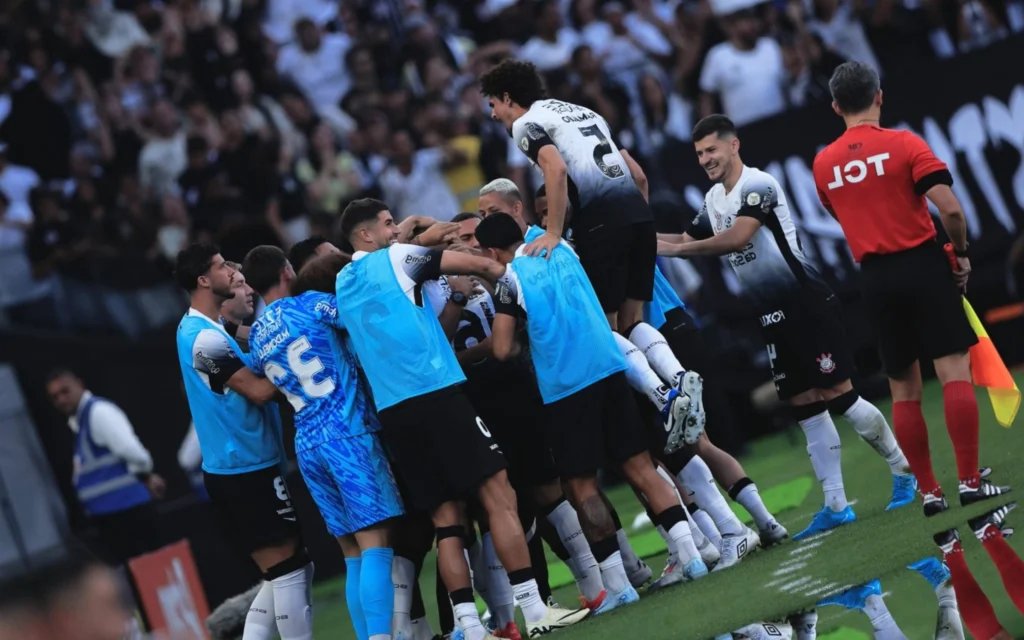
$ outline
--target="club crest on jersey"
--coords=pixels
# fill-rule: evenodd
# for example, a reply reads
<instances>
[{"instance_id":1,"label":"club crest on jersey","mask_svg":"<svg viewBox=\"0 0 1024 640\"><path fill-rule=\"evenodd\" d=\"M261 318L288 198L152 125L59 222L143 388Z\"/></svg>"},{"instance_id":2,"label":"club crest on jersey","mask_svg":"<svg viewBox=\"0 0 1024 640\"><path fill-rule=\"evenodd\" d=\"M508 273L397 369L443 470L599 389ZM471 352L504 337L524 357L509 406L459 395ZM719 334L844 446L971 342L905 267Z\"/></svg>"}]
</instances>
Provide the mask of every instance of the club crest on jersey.
<instances>
[{"instance_id":1,"label":"club crest on jersey","mask_svg":"<svg viewBox=\"0 0 1024 640\"><path fill-rule=\"evenodd\" d=\"M529 142L527 138L523 137L520 141L519 145L521 149L525 152L528 151L529 147Z\"/></svg>"},{"instance_id":2,"label":"club crest on jersey","mask_svg":"<svg viewBox=\"0 0 1024 640\"><path fill-rule=\"evenodd\" d=\"M760 195L756 192L750 192L746 198L746 205L753 207L757 206L761 203L761 199Z\"/></svg>"},{"instance_id":3,"label":"club crest on jersey","mask_svg":"<svg viewBox=\"0 0 1024 640\"><path fill-rule=\"evenodd\" d=\"M821 372L826 374L831 373L835 370L836 366L832 358L832 354L828 354L822 353L820 357L817 359Z\"/></svg>"}]
</instances>

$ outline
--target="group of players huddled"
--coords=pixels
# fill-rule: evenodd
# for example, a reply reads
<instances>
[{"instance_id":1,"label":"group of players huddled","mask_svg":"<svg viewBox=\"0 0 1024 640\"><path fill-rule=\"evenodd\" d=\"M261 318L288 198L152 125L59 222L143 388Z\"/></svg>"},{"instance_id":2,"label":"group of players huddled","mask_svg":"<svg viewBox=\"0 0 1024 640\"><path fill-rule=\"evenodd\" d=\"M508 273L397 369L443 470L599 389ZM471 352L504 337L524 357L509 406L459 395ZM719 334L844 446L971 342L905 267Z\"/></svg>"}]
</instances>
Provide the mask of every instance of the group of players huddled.
<instances>
[{"instance_id":1,"label":"group of players huddled","mask_svg":"<svg viewBox=\"0 0 1024 640\"><path fill-rule=\"evenodd\" d=\"M699 121L693 135L699 161L715 184L686 234L657 235L642 168L614 143L606 120L587 108L546 98L540 77L530 63L505 61L479 79L494 116L545 177L536 208L544 227L527 225L522 196L512 181L497 179L480 190L480 208L443 223L415 216L396 224L386 203L368 198L350 203L340 219L340 250L326 238L309 238L285 253L272 245L253 248L240 266L226 263L215 246L195 244L178 254L177 277L192 299L178 330L179 360L202 453L206 489L233 544L250 555L266 577L246 620L244 640L312 638L312 564L304 550L281 468L283 459L277 398L286 398L295 412L295 450L301 475L347 560L347 605L358 640L431 640L418 584L423 560L436 541L439 597L443 631L470 640L522 637L513 615L519 607L530 639L636 602L645 583L648 591L702 579L788 537L734 457L714 446L705 431L703 352L698 325L657 267L656 256L727 255L764 331L777 391L804 430L811 463L824 492L824 507L794 539L804 539L856 520L843 489L839 436L830 414L841 415L887 463L894 479L890 510L913 503L918 483L884 416L850 385L853 362L833 295L804 256L780 185L770 174L742 165L735 128L724 115ZM615 510L597 483L602 468L627 480L670 549L660 578L633 552ZM565 609L552 599L542 540L569 566L581 594L581 609ZM744 637L814 637L816 613L805 610L788 624L753 624L739 631ZM959 488L964 504L1004 493L1009 489L971 478ZM254 298L258 304L245 351L226 329L252 315ZM941 590L949 571L933 558L918 569ZM897 628L878 598L871 613L881 637ZM756 531L736 518L718 486L752 515ZM874 592L869 584L840 602L861 609ZM926 514L946 505L940 492L925 493ZM956 601L948 591L939 601L956 613ZM478 614L475 592L488 604L483 620ZM1000 529L1005 510L987 519Z\"/></svg>"}]
</instances>

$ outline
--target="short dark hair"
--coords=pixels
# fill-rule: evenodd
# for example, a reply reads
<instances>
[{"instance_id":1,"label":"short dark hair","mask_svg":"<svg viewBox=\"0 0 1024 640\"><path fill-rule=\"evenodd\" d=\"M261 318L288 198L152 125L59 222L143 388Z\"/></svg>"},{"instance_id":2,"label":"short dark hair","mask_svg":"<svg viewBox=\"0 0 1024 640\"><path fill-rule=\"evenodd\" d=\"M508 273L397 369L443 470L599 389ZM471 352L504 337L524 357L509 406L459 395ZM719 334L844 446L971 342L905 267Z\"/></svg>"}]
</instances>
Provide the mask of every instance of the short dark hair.
<instances>
[{"instance_id":1,"label":"short dark hair","mask_svg":"<svg viewBox=\"0 0 1024 640\"><path fill-rule=\"evenodd\" d=\"M63 594L79 585L89 570L105 566L79 543L71 543L68 549L57 554L47 554L47 558L41 562L36 562L30 570L5 579L0 586L0 615L20 610L32 612L44 616Z\"/></svg>"},{"instance_id":2,"label":"short dark hair","mask_svg":"<svg viewBox=\"0 0 1024 640\"><path fill-rule=\"evenodd\" d=\"M482 220L475 233L477 239L482 248L490 248L506 250L515 245L524 241L524 237L519 225L511 215L503 213L498 213L488 216Z\"/></svg>"},{"instance_id":3,"label":"short dark hair","mask_svg":"<svg viewBox=\"0 0 1024 640\"><path fill-rule=\"evenodd\" d=\"M507 93L512 101L521 107L528 108L535 102L547 98L543 80L535 66L531 62L506 59L485 73L480 78L480 86L481 94L486 97L502 98Z\"/></svg>"},{"instance_id":4,"label":"short dark hair","mask_svg":"<svg viewBox=\"0 0 1024 640\"><path fill-rule=\"evenodd\" d=\"M721 138L724 135L736 135L736 127L732 120L723 114L713 114L703 118L694 126L691 137L694 143L710 135L714 134Z\"/></svg>"},{"instance_id":5,"label":"short dark hair","mask_svg":"<svg viewBox=\"0 0 1024 640\"><path fill-rule=\"evenodd\" d=\"M288 263L288 259L281 248L271 245L260 245L250 250L245 256L241 270L247 283L261 296L265 295L268 290L280 282L282 272Z\"/></svg>"},{"instance_id":6,"label":"short dark hair","mask_svg":"<svg viewBox=\"0 0 1024 640\"><path fill-rule=\"evenodd\" d=\"M546 185L542 184L535 193L534 197L535 201L537 199L546 197Z\"/></svg>"},{"instance_id":7,"label":"short dark hair","mask_svg":"<svg viewBox=\"0 0 1024 640\"><path fill-rule=\"evenodd\" d=\"M336 281L338 273L352 261L351 256L343 253L331 253L320 256L316 256L309 260L299 273L292 286L292 295L299 295L308 291L318 291L323 293L334 294L336 290Z\"/></svg>"},{"instance_id":8,"label":"short dark hair","mask_svg":"<svg viewBox=\"0 0 1024 640\"><path fill-rule=\"evenodd\" d=\"M829 87L832 98L841 112L845 114L854 114L863 112L870 108L876 95L880 89L880 82L878 74L871 66L864 63L851 61L839 65L834 71L829 82Z\"/></svg>"},{"instance_id":9,"label":"short dark hair","mask_svg":"<svg viewBox=\"0 0 1024 640\"><path fill-rule=\"evenodd\" d=\"M327 237L320 235L315 235L298 242L288 251L288 259L297 274L310 258L316 255L316 250L323 244L331 242Z\"/></svg>"},{"instance_id":10,"label":"short dark hair","mask_svg":"<svg viewBox=\"0 0 1024 640\"><path fill-rule=\"evenodd\" d=\"M459 223L466 220L471 219L476 219L481 220L483 219L481 215L475 212L461 212L452 217L451 222L454 223Z\"/></svg>"},{"instance_id":11,"label":"short dark hair","mask_svg":"<svg viewBox=\"0 0 1024 640\"><path fill-rule=\"evenodd\" d=\"M177 254L174 272L177 284L190 293L194 292L198 286L198 278L208 273L212 265L214 257L220 253L220 249L217 245L202 243L193 243Z\"/></svg>"},{"instance_id":12,"label":"short dark hair","mask_svg":"<svg viewBox=\"0 0 1024 640\"><path fill-rule=\"evenodd\" d=\"M66 366L60 365L50 370L46 375L43 383L47 385L55 380L66 376L78 378L77 374L70 368Z\"/></svg>"},{"instance_id":13,"label":"short dark hair","mask_svg":"<svg viewBox=\"0 0 1024 640\"><path fill-rule=\"evenodd\" d=\"M375 220L382 211L388 210L388 205L382 201L371 198L363 198L352 201L348 204L342 214L340 221L340 228L342 236L346 239L350 241L351 236L356 227L365 222L371 221Z\"/></svg>"}]
</instances>

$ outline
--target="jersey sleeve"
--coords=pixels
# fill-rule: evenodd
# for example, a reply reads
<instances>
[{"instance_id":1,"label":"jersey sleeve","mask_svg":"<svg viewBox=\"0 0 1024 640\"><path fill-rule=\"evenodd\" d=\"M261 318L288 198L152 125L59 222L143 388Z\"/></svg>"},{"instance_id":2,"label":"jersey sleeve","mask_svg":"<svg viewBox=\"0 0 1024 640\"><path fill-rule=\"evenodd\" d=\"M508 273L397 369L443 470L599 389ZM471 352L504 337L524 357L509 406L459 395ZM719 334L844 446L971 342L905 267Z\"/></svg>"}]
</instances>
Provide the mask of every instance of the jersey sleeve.
<instances>
[{"instance_id":1,"label":"jersey sleeve","mask_svg":"<svg viewBox=\"0 0 1024 640\"><path fill-rule=\"evenodd\" d=\"M539 123L532 121L524 121L520 118L513 126L513 137L519 147L532 161L536 163L540 149L546 146L555 144L544 127Z\"/></svg>"},{"instance_id":2,"label":"jersey sleeve","mask_svg":"<svg viewBox=\"0 0 1024 640\"><path fill-rule=\"evenodd\" d=\"M778 187L764 175L755 175L744 184L740 194L740 207L735 216L740 217L750 217L764 224L767 215L773 212L778 205Z\"/></svg>"},{"instance_id":3,"label":"jersey sleeve","mask_svg":"<svg viewBox=\"0 0 1024 640\"><path fill-rule=\"evenodd\" d=\"M711 227L707 204L706 200L701 209L692 220L685 232L696 240L704 240L713 237L714 233Z\"/></svg>"},{"instance_id":4,"label":"jersey sleeve","mask_svg":"<svg viewBox=\"0 0 1024 640\"><path fill-rule=\"evenodd\" d=\"M905 130L903 134L905 152L915 186L915 192L921 196L934 186L941 184L952 186L953 182L952 176L944 162L936 157L926 142L914 133Z\"/></svg>"},{"instance_id":5,"label":"jersey sleeve","mask_svg":"<svg viewBox=\"0 0 1024 640\"><path fill-rule=\"evenodd\" d=\"M317 295L313 296L306 302L308 309L317 322L339 330L345 330L345 325L338 311L336 296L331 294L317 292Z\"/></svg>"},{"instance_id":6,"label":"jersey sleeve","mask_svg":"<svg viewBox=\"0 0 1024 640\"><path fill-rule=\"evenodd\" d=\"M509 264L503 277L498 280L493 298L495 313L519 317L525 309L522 297L520 284L517 275Z\"/></svg>"},{"instance_id":7,"label":"jersey sleeve","mask_svg":"<svg viewBox=\"0 0 1024 640\"><path fill-rule=\"evenodd\" d=\"M441 275L441 260L443 251L431 249L409 244L397 244L391 246L389 250L392 265L399 280L409 286L416 286L430 280L437 280Z\"/></svg>"},{"instance_id":8,"label":"jersey sleeve","mask_svg":"<svg viewBox=\"0 0 1024 640\"><path fill-rule=\"evenodd\" d=\"M820 178L818 168L820 163L824 162L822 159L832 146L829 146L817 154L813 162L812 168L812 172L815 180L815 184L818 197L821 204L831 215L836 216L830 200L825 190L822 190L823 182Z\"/></svg>"},{"instance_id":9,"label":"jersey sleeve","mask_svg":"<svg viewBox=\"0 0 1024 640\"><path fill-rule=\"evenodd\" d=\"M223 394L229 379L246 364L230 343L226 335L215 329L203 329L196 337L193 343L192 354L192 364L195 370L203 376L211 390L216 393Z\"/></svg>"}]
</instances>

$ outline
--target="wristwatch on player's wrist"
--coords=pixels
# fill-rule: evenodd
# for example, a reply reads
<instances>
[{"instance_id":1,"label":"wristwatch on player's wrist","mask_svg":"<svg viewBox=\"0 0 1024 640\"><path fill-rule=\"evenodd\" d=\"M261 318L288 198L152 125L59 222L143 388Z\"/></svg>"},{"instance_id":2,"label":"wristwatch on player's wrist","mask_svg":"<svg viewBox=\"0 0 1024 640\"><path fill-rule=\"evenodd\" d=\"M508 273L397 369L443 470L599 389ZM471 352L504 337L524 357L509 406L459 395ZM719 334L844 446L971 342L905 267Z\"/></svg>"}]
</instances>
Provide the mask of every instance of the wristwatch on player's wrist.
<instances>
[{"instance_id":1,"label":"wristwatch on player's wrist","mask_svg":"<svg viewBox=\"0 0 1024 640\"><path fill-rule=\"evenodd\" d=\"M957 249L954 244L954 255L959 258L965 258L969 257L969 252L970 246L967 242L963 250Z\"/></svg>"},{"instance_id":2,"label":"wristwatch on player's wrist","mask_svg":"<svg viewBox=\"0 0 1024 640\"><path fill-rule=\"evenodd\" d=\"M468 302L468 298L464 293L460 292L453 292L449 299L453 303L464 307Z\"/></svg>"}]
</instances>

